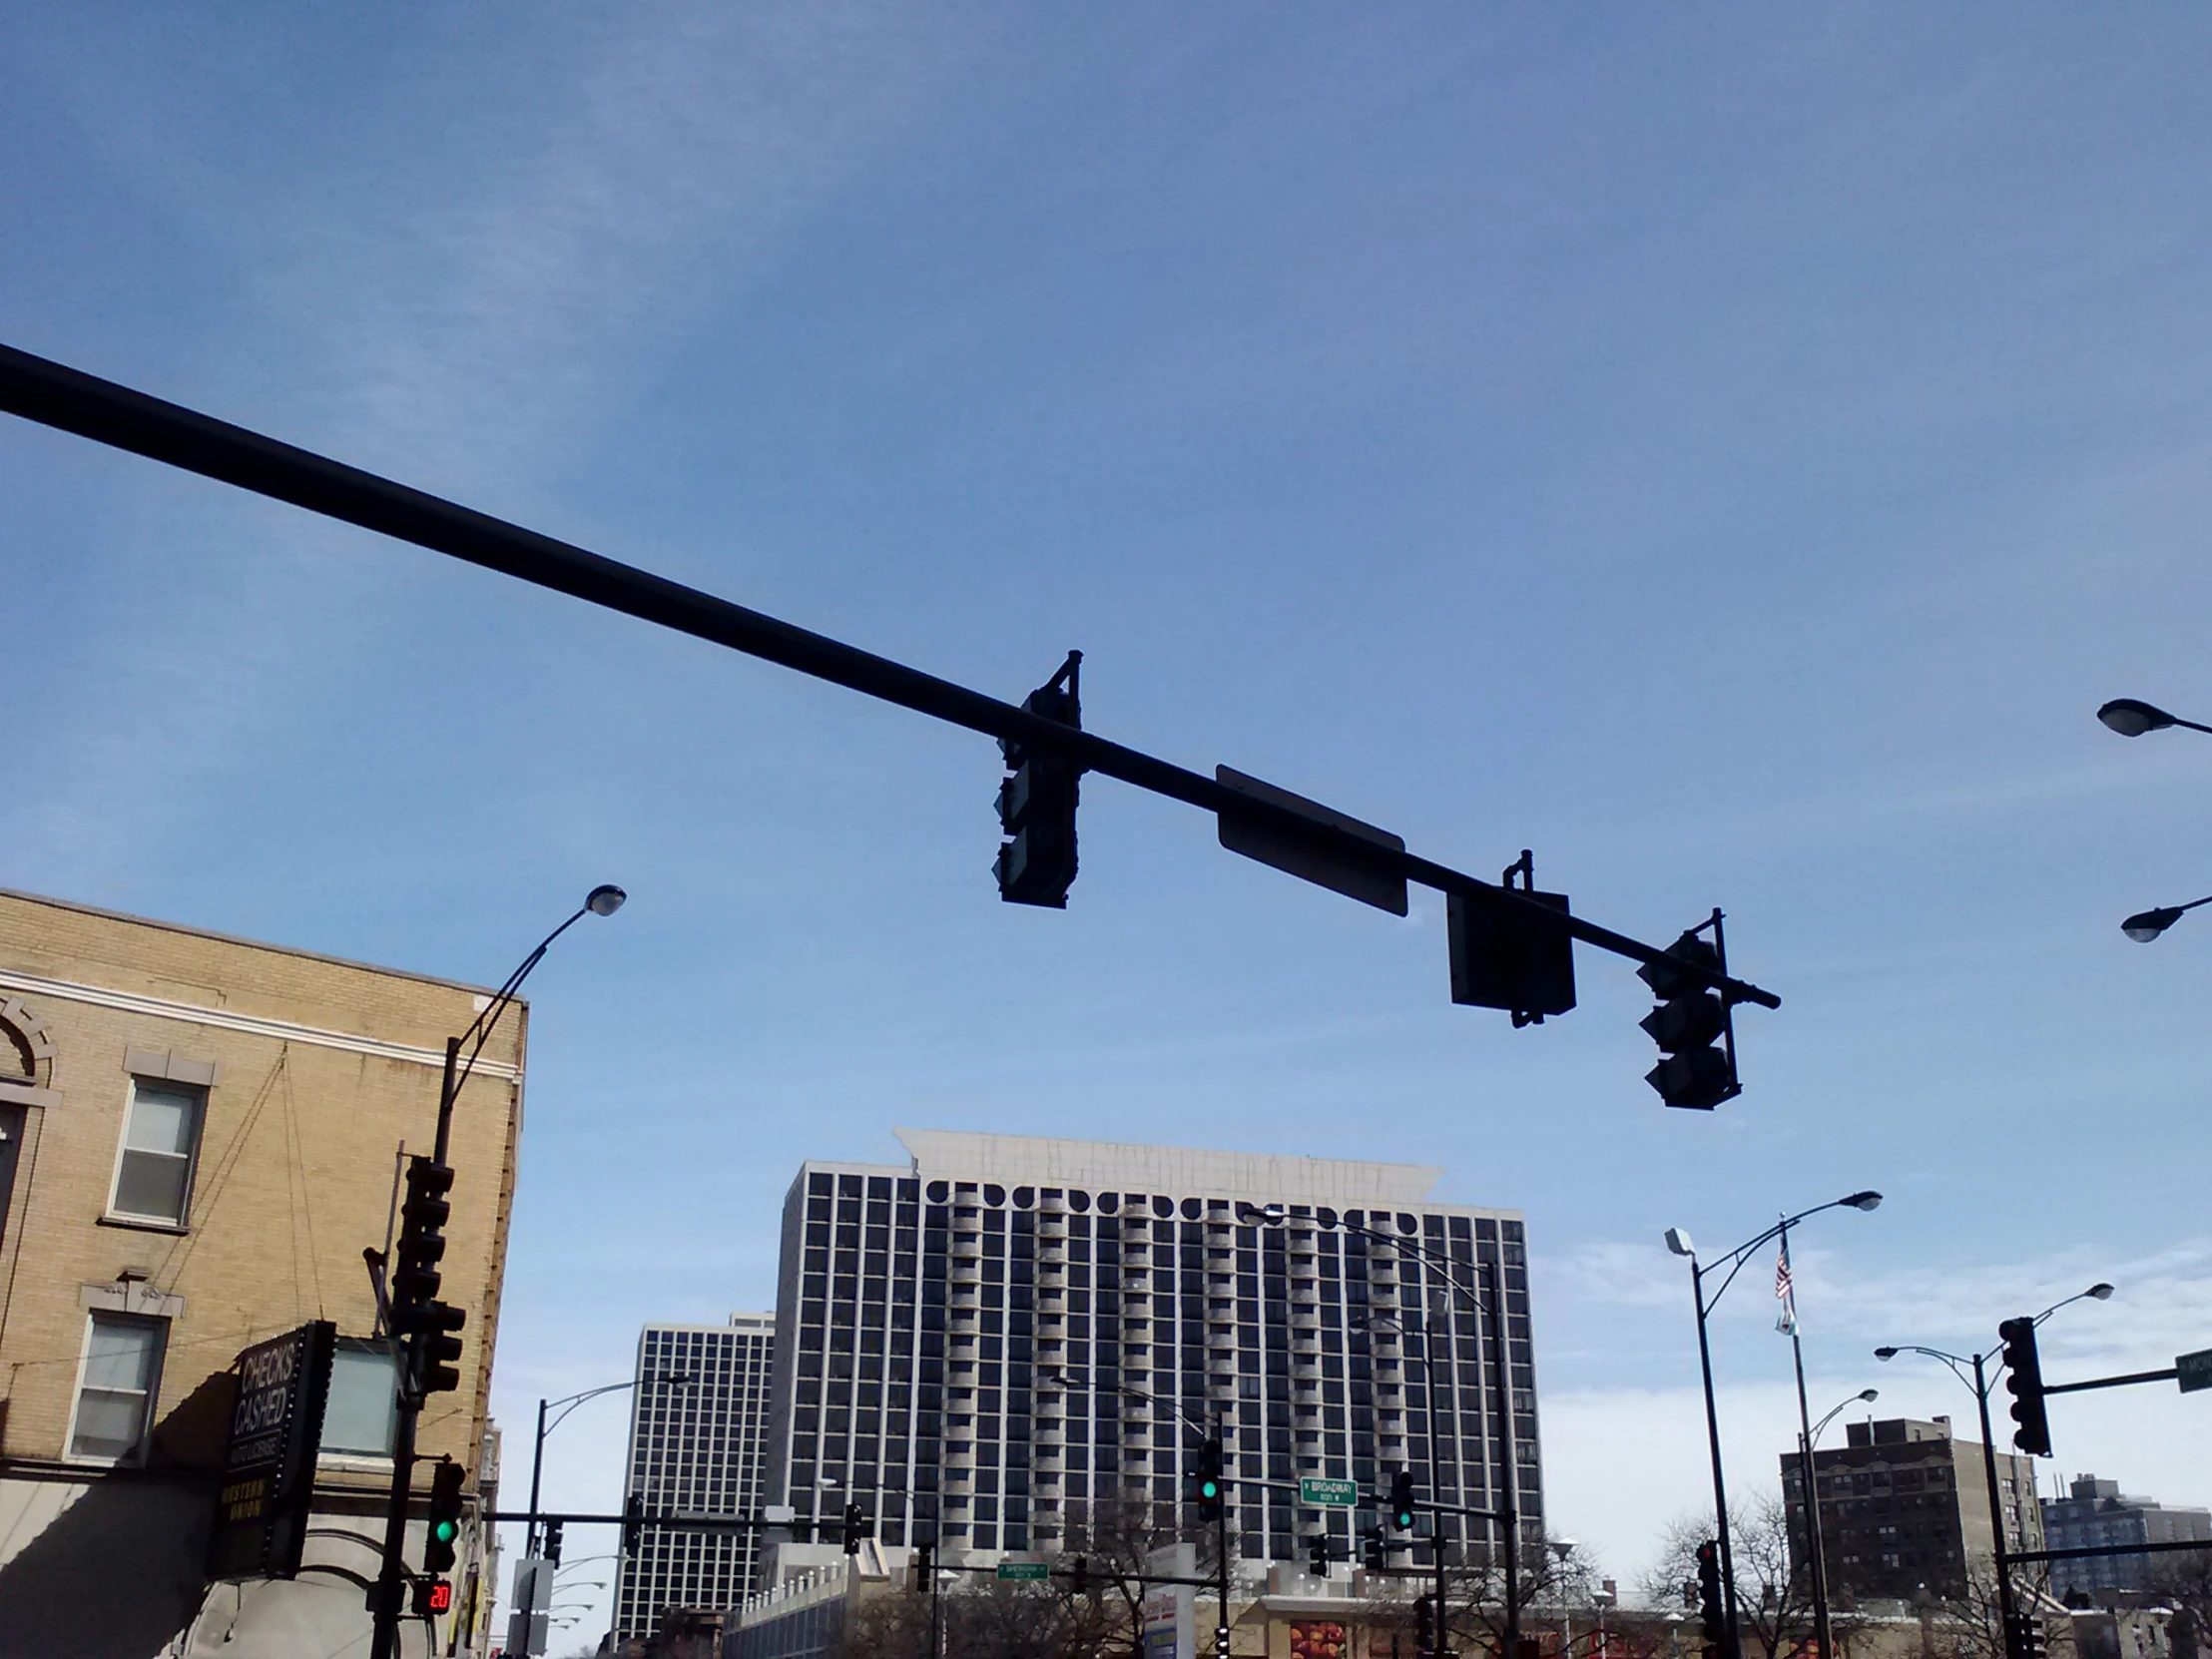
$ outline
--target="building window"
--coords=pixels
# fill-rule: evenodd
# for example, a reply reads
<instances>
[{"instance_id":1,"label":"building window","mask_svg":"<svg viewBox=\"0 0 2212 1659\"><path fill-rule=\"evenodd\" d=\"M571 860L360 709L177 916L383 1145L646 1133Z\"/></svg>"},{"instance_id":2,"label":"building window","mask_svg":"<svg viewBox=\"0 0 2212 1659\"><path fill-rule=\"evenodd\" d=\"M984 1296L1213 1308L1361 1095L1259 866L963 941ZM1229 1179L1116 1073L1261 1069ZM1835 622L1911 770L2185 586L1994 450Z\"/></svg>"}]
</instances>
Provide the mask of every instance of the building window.
<instances>
[{"instance_id":1,"label":"building window","mask_svg":"<svg viewBox=\"0 0 2212 1659\"><path fill-rule=\"evenodd\" d=\"M397 1419L394 1358L386 1344L343 1339L335 1349L319 1449L329 1453L389 1457L392 1453Z\"/></svg>"},{"instance_id":2,"label":"building window","mask_svg":"<svg viewBox=\"0 0 2212 1659\"><path fill-rule=\"evenodd\" d=\"M94 1312L90 1324L70 1439L71 1457L106 1462L135 1462L142 1459L154 1401L157 1397L167 1331L167 1321Z\"/></svg>"},{"instance_id":3,"label":"building window","mask_svg":"<svg viewBox=\"0 0 2212 1659\"><path fill-rule=\"evenodd\" d=\"M171 1083L134 1077L122 1149L119 1157L110 1214L118 1218L184 1226L187 1220L192 1174L205 1104L204 1091Z\"/></svg>"}]
</instances>

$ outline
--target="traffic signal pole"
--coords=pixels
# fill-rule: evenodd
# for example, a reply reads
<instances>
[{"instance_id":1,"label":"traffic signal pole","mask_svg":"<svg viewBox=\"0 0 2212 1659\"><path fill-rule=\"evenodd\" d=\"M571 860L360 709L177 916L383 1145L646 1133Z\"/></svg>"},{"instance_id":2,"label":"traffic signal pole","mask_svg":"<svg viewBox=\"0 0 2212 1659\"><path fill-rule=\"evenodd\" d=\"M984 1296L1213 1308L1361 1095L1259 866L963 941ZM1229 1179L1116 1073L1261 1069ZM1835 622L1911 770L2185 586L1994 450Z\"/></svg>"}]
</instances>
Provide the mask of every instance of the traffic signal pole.
<instances>
[{"instance_id":1,"label":"traffic signal pole","mask_svg":"<svg viewBox=\"0 0 2212 1659\"><path fill-rule=\"evenodd\" d=\"M1978 1353L1970 1358L1984 1452L1986 1490L1993 1535L1993 1551L2001 1625L2003 1651L2011 1659L2021 1659L2016 1653L2016 1615L2005 1526L1995 1465L1996 1448L1992 1433L1988 1405L1989 1384L1985 1378L1984 1356Z\"/></svg>"},{"instance_id":2,"label":"traffic signal pole","mask_svg":"<svg viewBox=\"0 0 2212 1659\"><path fill-rule=\"evenodd\" d=\"M396 1659L401 1606L406 1528L411 1498L417 1427L422 1398L419 1387L420 1356L414 1334L408 1334L400 1347L392 1470L379 1574L373 1591L371 1659ZM432 1162L443 1167L448 1153L461 1038L447 1038Z\"/></svg>"},{"instance_id":3,"label":"traffic signal pole","mask_svg":"<svg viewBox=\"0 0 2212 1659\"><path fill-rule=\"evenodd\" d=\"M1780 997L1703 962L1688 960L1559 909L1524 891L1487 881L1157 758L781 620L323 456L15 348L0 344L0 411L125 450L714 643L991 737L1064 754L1080 773L1096 773L1213 813L1230 815L1356 867L1515 910L1531 928L1557 928L1581 943L1648 965L1661 964L1721 992L1725 1000L1779 1009Z\"/></svg>"}]
</instances>

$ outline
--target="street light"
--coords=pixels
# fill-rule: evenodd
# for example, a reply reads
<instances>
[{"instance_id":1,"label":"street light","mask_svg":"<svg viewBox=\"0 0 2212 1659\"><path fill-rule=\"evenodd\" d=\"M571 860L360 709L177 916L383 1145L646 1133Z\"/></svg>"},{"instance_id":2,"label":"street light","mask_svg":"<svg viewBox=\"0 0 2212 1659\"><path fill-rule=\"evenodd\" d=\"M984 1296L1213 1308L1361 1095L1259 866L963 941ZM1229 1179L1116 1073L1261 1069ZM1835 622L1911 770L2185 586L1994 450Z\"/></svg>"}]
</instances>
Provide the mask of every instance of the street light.
<instances>
[{"instance_id":1,"label":"street light","mask_svg":"<svg viewBox=\"0 0 2212 1659\"><path fill-rule=\"evenodd\" d=\"M1227 1510L1229 1506L1226 1488L1216 1494L1219 1611L1216 1648L1227 1654L1231 1626L1230 1615L1231 1592ZM1142 1401L1157 1409L1164 1405L1204 1442L1210 1437L1225 1448L1228 1413L1224 1404L1211 1428L1203 1421L1189 1415L1177 1403L1131 1385L1121 1384L1114 1391L1125 1397ZM1064 1390L1069 1387L1064 1365L1037 1365L1036 1375L1049 1376L1054 1385ZM1230 1483L1224 1478L1224 1488Z\"/></svg>"},{"instance_id":2,"label":"street light","mask_svg":"<svg viewBox=\"0 0 2212 1659\"><path fill-rule=\"evenodd\" d=\"M2147 702L2130 697L2107 701L2097 712L2097 718L2112 731L2124 737L2138 737L2151 731L2177 727L2203 732L2212 732L2212 727L2181 719Z\"/></svg>"},{"instance_id":3,"label":"street light","mask_svg":"<svg viewBox=\"0 0 2212 1659\"><path fill-rule=\"evenodd\" d=\"M1922 1345L1890 1345L1874 1350L1877 1359L1886 1363L1907 1352L1937 1360L1975 1394L1983 1443L1987 1501L1990 1514L2000 1614L2007 1659L2020 1659L2012 1653L2015 1613L2004 1520L1995 1468L1996 1451L1989 1418L1988 1395L1994 1381L1985 1372L1986 1352L1962 1357ZM2039 1326L2060 1309L2082 1299L2108 1301L2114 1290L2109 1283L2099 1282L2079 1293L2055 1303L2033 1318L2032 1324Z\"/></svg>"},{"instance_id":4,"label":"street light","mask_svg":"<svg viewBox=\"0 0 2212 1659\"><path fill-rule=\"evenodd\" d=\"M419 1336L410 1340L400 1371L386 1526L374 1603L370 1659L394 1659L398 1644L405 1533L412 1488L415 1440L421 1397L414 1384ZM528 976L556 940L585 914L613 915L627 897L621 887L604 882L589 891L583 903L530 952L460 1035L446 1039L432 1162L439 1167L447 1164L453 1108L496 1024ZM473 1037L473 1044L464 1063L459 1052Z\"/></svg>"},{"instance_id":5,"label":"street light","mask_svg":"<svg viewBox=\"0 0 2212 1659\"><path fill-rule=\"evenodd\" d=\"M1870 1386L1841 1402L1801 1433L1801 1472L1806 1498L1816 1614L1816 1638L1823 1659L1833 1659L1833 1638L1826 1572L1825 1543L1818 1494L1815 1452L1819 1435L1838 1414L1855 1402L1871 1402L1879 1396L1879 1389ZM1798 1365L1802 1426L1803 1398L1803 1375L1801 1358ZM1795 1354L1797 1338L1794 1329L1792 1333Z\"/></svg>"},{"instance_id":6,"label":"street light","mask_svg":"<svg viewBox=\"0 0 2212 1659\"><path fill-rule=\"evenodd\" d=\"M2137 942L2147 943L2153 941L2176 922L2184 912L2212 901L2212 894L2186 904L2156 907L2130 915L2120 924L2127 937Z\"/></svg>"},{"instance_id":7,"label":"street light","mask_svg":"<svg viewBox=\"0 0 2212 1659\"><path fill-rule=\"evenodd\" d=\"M1688 1233L1671 1227L1664 1236L1669 1251L1690 1261L1716 1509L1717 1539L1724 1590L1725 1648L1719 1659L1741 1659L1742 1652L1731 1539L1707 1326L1708 1316L1753 1253L1778 1238L1786 1243L1789 1229L1810 1217L1838 1207L1870 1212L1881 1205L1884 1195L1869 1188L1792 1215L1721 1257L1710 1269L1700 1264ZM1815 1572L1822 1659L1833 1659L1821 1573ZM1807 1427L1802 1356L1794 1328L1792 1334L1802 1424ZM1703 1292L1704 1277L1726 1262L1729 1270L1710 1300Z\"/></svg>"},{"instance_id":8,"label":"street light","mask_svg":"<svg viewBox=\"0 0 2212 1659\"><path fill-rule=\"evenodd\" d=\"M655 1377L651 1375L619 1382L603 1385L550 1401L542 1397L539 1404L534 1444L525 1550L525 1556L535 1555L539 1539L539 1498L544 1443L551 1430L583 1402L606 1393L637 1387L643 1382L658 1387L688 1387L694 1380L687 1374L673 1373ZM547 1412L550 1407L561 1407L559 1414L548 1421Z\"/></svg>"},{"instance_id":9,"label":"street light","mask_svg":"<svg viewBox=\"0 0 2212 1659\"><path fill-rule=\"evenodd\" d=\"M1490 1519L1502 1542L1504 1636L1501 1651L1512 1656L1520 1647L1520 1610L1518 1572L1517 1453L1514 1442L1501 1274L1497 1264L1479 1265L1491 1288L1488 1305L1494 1348L1495 1398L1502 1431L1501 1507L1485 1511L1459 1508L1458 1513ZM1478 1317L1485 1311L1485 1296L1458 1276L1458 1263L1447 1254L1433 1254L1419 1234L1393 1233L1345 1221L1336 1211L1323 1208L1313 1218L1317 1226L1358 1234L1412 1254L1452 1290L1467 1297ZM1433 1367L1428 1364L1427 1321L1433 1309L1423 1311L1424 1374L1431 1379L1428 1429L1431 1463L1431 1539L1436 1571L1436 1646L1439 1654L1449 1650L1440 1492L1436 1488L1438 1439L1433 1411ZM1262 1206L1240 1201L1236 1212L1241 1223L1273 1227L1287 1224L1288 1207L1278 1202ZM1454 1454L1455 1469L1463 1460Z\"/></svg>"}]
</instances>

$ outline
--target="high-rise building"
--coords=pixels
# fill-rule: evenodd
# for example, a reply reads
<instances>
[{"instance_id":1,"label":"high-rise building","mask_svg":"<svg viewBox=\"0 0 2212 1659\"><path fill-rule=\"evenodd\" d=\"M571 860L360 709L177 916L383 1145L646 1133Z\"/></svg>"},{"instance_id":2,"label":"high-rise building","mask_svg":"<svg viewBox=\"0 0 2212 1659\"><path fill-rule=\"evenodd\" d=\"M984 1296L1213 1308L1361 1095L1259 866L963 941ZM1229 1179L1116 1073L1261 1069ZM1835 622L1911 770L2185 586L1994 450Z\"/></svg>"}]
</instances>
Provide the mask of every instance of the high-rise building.
<instances>
[{"instance_id":1,"label":"high-rise building","mask_svg":"<svg viewBox=\"0 0 2212 1659\"><path fill-rule=\"evenodd\" d=\"M1153 1525L1177 1524L1202 1423L1225 1422L1238 1552L1247 1560L1299 1560L1312 1531L1331 1530L1341 1557L1355 1548L1353 1512L1300 1507L1301 1476L1349 1478L1373 1494L1404 1468L1428 1491L1432 1435L1443 1503L1489 1509L1504 1495L1510 1467L1527 1537L1541 1538L1542 1504L1522 1219L1514 1212L1431 1203L1436 1169L963 1133L900 1131L909 1166L806 1163L786 1200L769 1489L830 1538L848 1503L883 1544L935 1541L946 1551L1046 1551L1085 1526L1100 1501L1151 1503ZM1447 1523L1447 1541L1487 1549L1486 1523ZM1495 1385L1499 1334L1512 1377L1509 1417ZM1467 1292L1501 1305L1501 1335ZM1433 1343L1434 1417L1423 1361Z\"/></svg>"},{"instance_id":2,"label":"high-rise building","mask_svg":"<svg viewBox=\"0 0 2212 1659\"><path fill-rule=\"evenodd\" d=\"M2116 1482L2084 1474L2070 1481L2068 1497L2040 1499L2049 1548L2065 1548L2212 1539L2212 1512L2202 1507L2167 1507L2153 1500L2121 1493ZM2052 1590L2062 1596L2076 1591L2091 1595L2100 1590L2147 1590L2159 1558L2150 1554L2078 1558L2051 1562Z\"/></svg>"},{"instance_id":3,"label":"high-rise building","mask_svg":"<svg viewBox=\"0 0 2212 1659\"><path fill-rule=\"evenodd\" d=\"M1814 1463L1828 1581L1837 1592L1863 1597L1913 1598L1923 1586L1938 1595L1962 1592L1969 1571L1994 1561L1994 1537L1988 1504L1987 1448L1978 1442L1955 1440L1947 1416L1925 1421L1902 1418L1847 1424L1847 1446L1818 1450ZM2033 1461L2025 1455L1998 1453L1995 1470L2009 1551L2042 1549L2042 1519L2034 1494ZM1781 1455L1782 1479L1794 1563L1809 1559L1801 1460L1795 1450Z\"/></svg>"},{"instance_id":4,"label":"high-rise building","mask_svg":"<svg viewBox=\"0 0 2212 1659\"><path fill-rule=\"evenodd\" d=\"M648 1324L638 1346L626 1493L640 1497L648 1511L671 1509L694 1513L758 1516L764 1499L763 1467L776 1323L770 1314L734 1313L726 1325ZM636 1548L622 1559L616 1585L613 1628L619 1638L652 1636L668 1611L726 1611L755 1586L761 1553L758 1529L684 1530L647 1526L641 1529Z\"/></svg>"}]
</instances>

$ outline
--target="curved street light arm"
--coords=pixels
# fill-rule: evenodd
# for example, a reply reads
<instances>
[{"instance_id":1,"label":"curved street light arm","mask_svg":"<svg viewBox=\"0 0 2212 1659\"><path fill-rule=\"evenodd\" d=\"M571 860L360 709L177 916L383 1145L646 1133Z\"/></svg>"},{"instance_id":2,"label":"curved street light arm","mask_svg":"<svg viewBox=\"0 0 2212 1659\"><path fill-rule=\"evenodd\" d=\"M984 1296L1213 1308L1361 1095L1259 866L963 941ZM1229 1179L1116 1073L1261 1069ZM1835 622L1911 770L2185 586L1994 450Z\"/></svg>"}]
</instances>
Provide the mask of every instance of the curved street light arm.
<instances>
[{"instance_id":1,"label":"curved street light arm","mask_svg":"<svg viewBox=\"0 0 2212 1659\"><path fill-rule=\"evenodd\" d=\"M1976 1388L1969 1375L1970 1368L1975 1364L1975 1358L1963 1357L1920 1345L1899 1345L1887 1350L1877 1349L1876 1357L1885 1361L1901 1353L1913 1353L1935 1359L1945 1365L1968 1390L1979 1398L1984 1396L1985 1388Z\"/></svg>"},{"instance_id":2,"label":"curved street light arm","mask_svg":"<svg viewBox=\"0 0 2212 1659\"><path fill-rule=\"evenodd\" d=\"M513 1001L521 985L557 939L578 920L592 911L588 898L527 955L461 1036L461 1042L467 1043L473 1035L474 1042L456 1076L454 1090L456 1094L471 1074L475 1064L503 1012Z\"/></svg>"},{"instance_id":3,"label":"curved street light arm","mask_svg":"<svg viewBox=\"0 0 2212 1659\"><path fill-rule=\"evenodd\" d=\"M638 1386L638 1380L604 1385L553 1401L548 1402L548 1408L559 1407L559 1411L548 1420L545 1431L549 1433L580 1404L594 1397L607 1393Z\"/></svg>"},{"instance_id":4,"label":"curved street light arm","mask_svg":"<svg viewBox=\"0 0 2212 1659\"><path fill-rule=\"evenodd\" d=\"M1156 1407L1166 1405L1184 1425L1198 1433L1202 1439L1215 1433L1215 1427L1199 1419L1194 1419L1175 1402L1128 1384L1118 1384L1114 1391L1123 1396L1145 1402ZM1064 1390L1070 1386L1065 1375L1066 1367L1059 1365L1039 1366L1037 1372L1053 1372L1055 1384Z\"/></svg>"},{"instance_id":5,"label":"curved street light arm","mask_svg":"<svg viewBox=\"0 0 2212 1659\"><path fill-rule=\"evenodd\" d=\"M1420 1235L1402 1235L1345 1221L1341 1216L1326 1229L1351 1233L1388 1244L1418 1257L1472 1304L1478 1314L1488 1314L1479 1292L1458 1275L1459 1264L1447 1254L1440 1256L1432 1252ZM1241 1202L1237 1212L1239 1220L1249 1225L1272 1227L1287 1225L1289 1217L1276 1206L1263 1207ZM1320 1228L1323 1224L1316 1217L1314 1224Z\"/></svg>"},{"instance_id":6,"label":"curved street light arm","mask_svg":"<svg viewBox=\"0 0 2212 1659\"><path fill-rule=\"evenodd\" d=\"M2101 1301L2109 1300L2115 1287L2106 1282L2099 1282L2081 1292L2057 1302L2033 1317L2032 1324L2038 1328L2047 1321L2058 1311L2078 1301L2087 1299Z\"/></svg>"},{"instance_id":7,"label":"curved street light arm","mask_svg":"<svg viewBox=\"0 0 2212 1659\"><path fill-rule=\"evenodd\" d=\"M1878 1390L1867 1389L1853 1395L1835 1406L1814 1424L1809 1438L1816 1443L1821 1433L1835 1417L1854 1404L1869 1401Z\"/></svg>"},{"instance_id":8,"label":"curved street light arm","mask_svg":"<svg viewBox=\"0 0 2212 1659\"><path fill-rule=\"evenodd\" d=\"M1695 1265L1701 1287L1704 1276L1718 1270L1723 1262L1730 1264L1720 1287L1704 1304L1708 1313L1716 1305L1752 1254L1810 1217L1838 1207L1871 1208L1880 1201L1880 1194L1860 1192L1813 1207L1783 1219L1750 1240L1734 1249L1710 1266Z\"/></svg>"}]
</instances>

